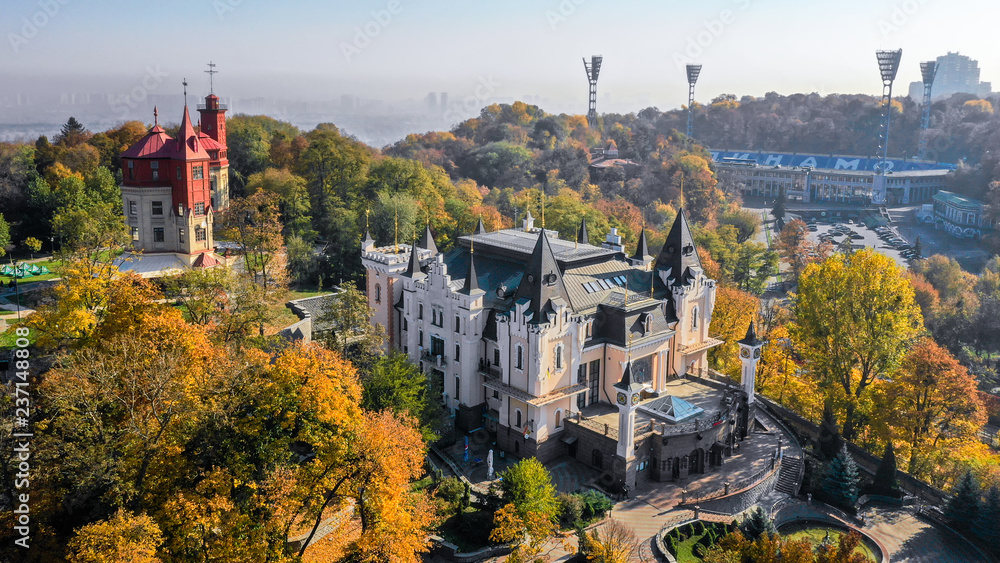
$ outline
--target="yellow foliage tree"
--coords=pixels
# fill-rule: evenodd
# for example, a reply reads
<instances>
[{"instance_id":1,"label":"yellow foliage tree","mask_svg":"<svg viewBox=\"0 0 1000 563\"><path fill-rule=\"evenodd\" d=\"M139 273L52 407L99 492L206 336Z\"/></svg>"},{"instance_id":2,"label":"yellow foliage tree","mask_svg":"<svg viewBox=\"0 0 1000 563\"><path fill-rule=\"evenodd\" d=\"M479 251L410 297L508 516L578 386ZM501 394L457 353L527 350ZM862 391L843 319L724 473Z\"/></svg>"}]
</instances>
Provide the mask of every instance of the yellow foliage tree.
<instances>
[{"instance_id":1,"label":"yellow foliage tree","mask_svg":"<svg viewBox=\"0 0 1000 563\"><path fill-rule=\"evenodd\" d=\"M144 514L135 515L120 509L111 519L82 526L68 544L69 554L67 559L69 563L161 563L156 553L163 539L159 528L152 518Z\"/></svg>"}]
</instances>

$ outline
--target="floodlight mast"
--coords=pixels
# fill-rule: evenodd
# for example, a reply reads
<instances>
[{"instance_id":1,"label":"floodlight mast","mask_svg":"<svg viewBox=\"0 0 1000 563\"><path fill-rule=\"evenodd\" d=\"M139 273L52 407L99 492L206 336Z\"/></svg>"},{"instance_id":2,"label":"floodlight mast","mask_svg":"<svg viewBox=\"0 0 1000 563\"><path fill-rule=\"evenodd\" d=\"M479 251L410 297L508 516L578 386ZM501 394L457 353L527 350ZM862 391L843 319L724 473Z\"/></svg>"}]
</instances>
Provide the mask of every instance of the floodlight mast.
<instances>
[{"instance_id":1,"label":"floodlight mast","mask_svg":"<svg viewBox=\"0 0 1000 563\"><path fill-rule=\"evenodd\" d=\"M920 64L924 90L923 95L923 102L920 139L919 144L918 158L922 160L927 158L927 145L928 141L926 132L928 128L929 130L932 89L933 84L939 64L935 61L927 61Z\"/></svg>"},{"instance_id":2,"label":"floodlight mast","mask_svg":"<svg viewBox=\"0 0 1000 563\"><path fill-rule=\"evenodd\" d=\"M887 201L887 192L885 175L888 170L888 147L891 119L892 86L897 74L902 52L902 49L896 50L878 50L876 55L883 84L882 106L883 120L879 143L879 159L877 173L874 180L873 203L883 206Z\"/></svg>"},{"instance_id":3,"label":"floodlight mast","mask_svg":"<svg viewBox=\"0 0 1000 563\"><path fill-rule=\"evenodd\" d=\"M686 133L688 137L691 137L693 133L693 109L695 86L701 71L702 65L687 64L686 67L687 76L689 88L688 97L688 105L687 128Z\"/></svg>"},{"instance_id":4,"label":"floodlight mast","mask_svg":"<svg viewBox=\"0 0 1000 563\"><path fill-rule=\"evenodd\" d=\"M596 109L597 97L597 83L603 57L599 55L593 55L589 64L584 56L583 61L589 84L589 104L587 117L589 126L593 129L597 124L597 113Z\"/></svg>"}]
</instances>

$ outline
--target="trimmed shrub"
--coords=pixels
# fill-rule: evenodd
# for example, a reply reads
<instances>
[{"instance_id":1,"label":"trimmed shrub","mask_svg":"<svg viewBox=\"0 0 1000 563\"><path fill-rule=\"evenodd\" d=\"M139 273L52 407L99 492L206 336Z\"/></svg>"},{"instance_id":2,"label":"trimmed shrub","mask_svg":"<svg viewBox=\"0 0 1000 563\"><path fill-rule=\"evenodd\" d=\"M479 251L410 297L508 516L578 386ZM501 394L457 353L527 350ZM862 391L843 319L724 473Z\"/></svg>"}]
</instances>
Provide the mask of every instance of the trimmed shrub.
<instances>
[{"instance_id":1,"label":"trimmed shrub","mask_svg":"<svg viewBox=\"0 0 1000 563\"><path fill-rule=\"evenodd\" d=\"M574 526L582 520L585 509L585 503L583 499L580 495L563 493L558 495L558 499L560 504L560 511L559 515L560 523L563 527L570 527Z\"/></svg>"},{"instance_id":2,"label":"trimmed shrub","mask_svg":"<svg viewBox=\"0 0 1000 563\"><path fill-rule=\"evenodd\" d=\"M582 518L586 521L604 517L612 508L613 504L609 497L595 490L590 489L578 495L583 503L583 509Z\"/></svg>"}]
</instances>

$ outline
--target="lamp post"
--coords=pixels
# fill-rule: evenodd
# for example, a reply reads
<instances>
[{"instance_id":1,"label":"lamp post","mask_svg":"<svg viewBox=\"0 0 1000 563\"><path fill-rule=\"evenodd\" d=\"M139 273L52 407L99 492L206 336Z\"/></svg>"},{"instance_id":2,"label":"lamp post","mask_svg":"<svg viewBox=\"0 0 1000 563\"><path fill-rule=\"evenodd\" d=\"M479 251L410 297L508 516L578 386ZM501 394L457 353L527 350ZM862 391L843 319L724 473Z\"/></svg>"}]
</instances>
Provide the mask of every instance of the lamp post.
<instances>
[{"instance_id":1,"label":"lamp post","mask_svg":"<svg viewBox=\"0 0 1000 563\"><path fill-rule=\"evenodd\" d=\"M888 171L888 147L892 110L891 106L892 96L892 87L898 70L902 49L897 50L878 50L876 54L883 85L882 107L883 113L883 122L880 135L878 172L876 176L873 194L873 203L880 205L887 203L887 191L885 175Z\"/></svg>"},{"instance_id":2,"label":"lamp post","mask_svg":"<svg viewBox=\"0 0 1000 563\"><path fill-rule=\"evenodd\" d=\"M18 323L21 321L20 312L21 305L19 295L19 291L18 274L17 276L19 262L14 261L14 267L13 278L15 289L15 303Z\"/></svg>"},{"instance_id":3,"label":"lamp post","mask_svg":"<svg viewBox=\"0 0 1000 563\"><path fill-rule=\"evenodd\" d=\"M702 69L702 65L687 64L686 67L686 71L689 88L688 103L688 110L686 136L691 137L693 133L693 109L695 86Z\"/></svg>"},{"instance_id":4,"label":"lamp post","mask_svg":"<svg viewBox=\"0 0 1000 563\"><path fill-rule=\"evenodd\" d=\"M603 59L603 56L597 55L593 55L589 64L584 57L583 62L588 80L589 88L588 123L591 128L596 127L597 121L596 103L597 101L597 83Z\"/></svg>"}]
</instances>

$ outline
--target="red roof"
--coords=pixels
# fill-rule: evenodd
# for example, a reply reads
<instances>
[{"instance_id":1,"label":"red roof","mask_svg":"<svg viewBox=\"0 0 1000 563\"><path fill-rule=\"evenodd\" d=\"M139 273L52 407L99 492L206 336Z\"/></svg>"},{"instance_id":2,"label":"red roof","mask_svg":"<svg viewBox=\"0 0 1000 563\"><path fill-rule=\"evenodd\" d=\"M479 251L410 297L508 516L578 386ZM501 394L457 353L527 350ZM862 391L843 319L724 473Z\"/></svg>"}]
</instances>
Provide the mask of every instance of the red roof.
<instances>
[{"instance_id":1,"label":"red roof","mask_svg":"<svg viewBox=\"0 0 1000 563\"><path fill-rule=\"evenodd\" d=\"M121 154L122 158L168 158L176 160L209 160L210 156L206 150L216 150L222 147L219 143L203 134L197 133L192 125L187 106L185 106L183 117L177 140L166 134L164 129L157 124L139 141Z\"/></svg>"},{"instance_id":2,"label":"red roof","mask_svg":"<svg viewBox=\"0 0 1000 563\"><path fill-rule=\"evenodd\" d=\"M210 158L193 127L187 106L185 104L183 119L178 133L178 137L174 144L174 154L170 157L177 160L206 160Z\"/></svg>"},{"instance_id":3,"label":"red roof","mask_svg":"<svg viewBox=\"0 0 1000 563\"><path fill-rule=\"evenodd\" d=\"M203 132L198 132L198 139L202 144L205 150L220 150L226 148L214 139Z\"/></svg>"},{"instance_id":4,"label":"red roof","mask_svg":"<svg viewBox=\"0 0 1000 563\"><path fill-rule=\"evenodd\" d=\"M195 261L193 266L197 268L207 268L219 265L221 262L210 253L206 252L199 255Z\"/></svg>"},{"instance_id":5,"label":"red roof","mask_svg":"<svg viewBox=\"0 0 1000 563\"><path fill-rule=\"evenodd\" d=\"M170 158L170 153L174 140L166 134L163 128L156 124L145 136L120 155L126 158Z\"/></svg>"}]
</instances>

